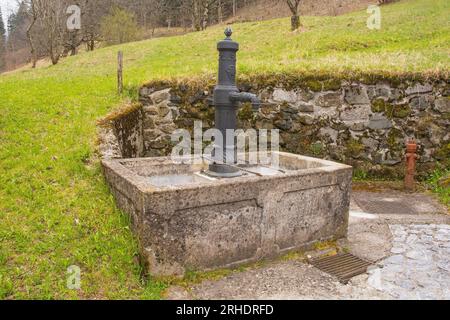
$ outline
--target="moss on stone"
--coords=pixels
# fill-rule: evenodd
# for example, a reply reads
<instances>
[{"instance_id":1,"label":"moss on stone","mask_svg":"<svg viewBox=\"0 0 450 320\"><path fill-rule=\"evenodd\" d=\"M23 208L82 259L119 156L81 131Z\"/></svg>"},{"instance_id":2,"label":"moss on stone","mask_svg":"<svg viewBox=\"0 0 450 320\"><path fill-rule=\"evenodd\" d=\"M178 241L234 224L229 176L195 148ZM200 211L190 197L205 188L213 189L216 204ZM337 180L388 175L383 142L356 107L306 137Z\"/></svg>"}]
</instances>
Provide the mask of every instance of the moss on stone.
<instances>
[{"instance_id":1,"label":"moss on stone","mask_svg":"<svg viewBox=\"0 0 450 320\"><path fill-rule=\"evenodd\" d=\"M375 99L372 103L371 108L372 112L377 113L381 113L386 111L386 104L387 104L385 100L381 99Z\"/></svg>"},{"instance_id":2,"label":"moss on stone","mask_svg":"<svg viewBox=\"0 0 450 320\"><path fill-rule=\"evenodd\" d=\"M114 121L122 118L142 108L142 104L138 102L134 102L136 103L131 103L125 104L121 106L117 109L113 111L101 119L97 120L97 125L104 127L110 127Z\"/></svg>"},{"instance_id":3,"label":"moss on stone","mask_svg":"<svg viewBox=\"0 0 450 320\"><path fill-rule=\"evenodd\" d=\"M360 141L353 138L351 138L348 142L346 146L346 155L353 158L358 158L364 150L365 148L363 144Z\"/></svg>"},{"instance_id":4,"label":"moss on stone","mask_svg":"<svg viewBox=\"0 0 450 320\"><path fill-rule=\"evenodd\" d=\"M330 79L323 82L323 90L326 91L333 91L340 90L342 86L342 83L340 79Z\"/></svg>"},{"instance_id":5,"label":"moss on stone","mask_svg":"<svg viewBox=\"0 0 450 320\"><path fill-rule=\"evenodd\" d=\"M310 89L310 90L315 92L319 92L323 90L323 86L322 82L315 80L308 80L306 83L306 87Z\"/></svg>"},{"instance_id":6,"label":"moss on stone","mask_svg":"<svg viewBox=\"0 0 450 320\"><path fill-rule=\"evenodd\" d=\"M394 128L393 128L388 132L387 142L389 149L392 152L399 152L403 150L403 146L399 141L403 139L403 134L401 130Z\"/></svg>"},{"instance_id":7,"label":"moss on stone","mask_svg":"<svg viewBox=\"0 0 450 320\"><path fill-rule=\"evenodd\" d=\"M371 108L372 112L377 113L384 113L389 119L396 118L404 118L408 117L411 113L411 109L409 105L408 104L394 105L391 104L387 102L384 99L380 98L379 99L375 99L372 103Z\"/></svg>"},{"instance_id":8,"label":"moss on stone","mask_svg":"<svg viewBox=\"0 0 450 320\"><path fill-rule=\"evenodd\" d=\"M394 105L393 108L392 113L393 117L400 118L404 118L408 117L411 113L412 112L410 106L407 104L404 104L400 105Z\"/></svg>"},{"instance_id":9,"label":"moss on stone","mask_svg":"<svg viewBox=\"0 0 450 320\"><path fill-rule=\"evenodd\" d=\"M324 147L322 143L318 142L310 145L310 150L313 155L318 157L319 156L323 155L324 151Z\"/></svg>"},{"instance_id":10,"label":"moss on stone","mask_svg":"<svg viewBox=\"0 0 450 320\"><path fill-rule=\"evenodd\" d=\"M434 157L438 159L439 160L449 161L450 157L450 143L448 143L437 149L434 155Z\"/></svg>"}]
</instances>

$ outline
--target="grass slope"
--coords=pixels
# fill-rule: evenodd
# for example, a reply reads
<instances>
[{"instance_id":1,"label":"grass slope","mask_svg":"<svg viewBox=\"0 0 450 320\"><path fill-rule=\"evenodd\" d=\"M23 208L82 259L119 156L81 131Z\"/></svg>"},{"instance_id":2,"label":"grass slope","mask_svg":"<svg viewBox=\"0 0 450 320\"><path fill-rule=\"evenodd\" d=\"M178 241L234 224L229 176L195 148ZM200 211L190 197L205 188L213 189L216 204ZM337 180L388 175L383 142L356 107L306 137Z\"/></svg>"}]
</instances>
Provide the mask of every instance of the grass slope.
<instances>
[{"instance_id":1,"label":"grass slope","mask_svg":"<svg viewBox=\"0 0 450 320\"><path fill-rule=\"evenodd\" d=\"M119 47L110 47L62 60L59 65L32 70L27 69L0 77L0 298L60 299L66 298L158 298L165 284L154 281L143 282L140 278L140 270L135 258L136 243L128 227L128 220L117 209L100 172L99 163L89 163L95 149L95 120L104 115L124 99L115 95L115 56ZM305 32L289 33L289 19L235 25L235 39L239 41L242 49L239 56L239 72L246 74L268 72L326 72L330 74L385 73L419 72L430 75L441 73L448 74L450 33L448 16L450 4L447 0L409 0L382 8L383 25L380 31L369 31L365 25L368 14L360 12L338 17L304 17ZM125 55L125 79L129 88L135 88L144 81L173 76L191 76L214 72L217 59L215 44L222 36L222 27L216 27L203 32L189 34L184 36L131 43L120 47ZM77 264L81 269L82 288L78 291L67 290L67 267Z\"/></svg>"}]
</instances>

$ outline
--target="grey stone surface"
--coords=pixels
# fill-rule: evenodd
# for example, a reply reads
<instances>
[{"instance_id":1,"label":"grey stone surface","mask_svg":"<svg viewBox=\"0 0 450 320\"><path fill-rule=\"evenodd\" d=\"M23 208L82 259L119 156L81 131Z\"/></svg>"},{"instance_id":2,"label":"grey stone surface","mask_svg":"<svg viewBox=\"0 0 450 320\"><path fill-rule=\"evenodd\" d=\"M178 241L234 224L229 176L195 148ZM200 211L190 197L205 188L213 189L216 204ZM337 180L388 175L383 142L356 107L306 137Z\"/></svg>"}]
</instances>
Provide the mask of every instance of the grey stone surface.
<instances>
[{"instance_id":1,"label":"grey stone surface","mask_svg":"<svg viewBox=\"0 0 450 320\"><path fill-rule=\"evenodd\" d=\"M400 84L391 84L387 81L368 85L356 82L352 83L342 82L339 87L333 86L327 87L322 82L317 83L328 91L314 92L300 85L296 86L279 84L274 88L270 85L259 84L254 90L265 103L258 113L240 112L239 127L262 129L280 129L282 146L286 151L298 154L314 155L312 144L320 140L322 147L321 156L345 162L360 170L369 171L370 175L398 178L403 175L404 143L405 138L414 136L419 144L418 173L423 176L433 170L433 162L445 160L445 147L450 141L449 127L450 123L448 98L444 94L449 91L449 84L444 82L418 83L406 81ZM111 139L111 143L105 143L104 146L114 146L114 138L118 143L123 157L169 156L173 146L168 138L177 127L191 131L195 121L202 120L204 128L212 128L214 119L208 100L212 88L199 88L181 83L168 83L161 86L144 85L140 91L141 111L134 114L135 121L127 121L131 117L126 113L118 116L114 114L112 124L115 128L111 133L117 137L105 135L105 139ZM327 135L322 135L323 130L337 130L337 137L332 136L332 145ZM108 157L116 151L106 148L99 148ZM348 152L349 148L360 151ZM368 139L362 142L363 137Z\"/></svg>"},{"instance_id":2,"label":"grey stone surface","mask_svg":"<svg viewBox=\"0 0 450 320\"><path fill-rule=\"evenodd\" d=\"M389 129L392 128L392 121L387 118L386 116L378 114L375 114L371 116L368 126L370 129L377 130Z\"/></svg>"},{"instance_id":3,"label":"grey stone surface","mask_svg":"<svg viewBox=\"0 0 450 320\"><path fill-rule=\"evenodd\" d=\"M368 269L367 274L353 278L348 285L342 285L335 278L307 264L304 260L278 261L242 272L236 272L217 281L206 281L200 284L192 285L189 290L192 299L366 299L450 299L450 215L426 214L421 215L411 214L398 216L396 221L389 218L389 214L376 215L363 212L356 202L352 200L348 239L339 241L339 245L348 249L351 253L375 262L374 266ZM384 199L377 193L372 193L373 198Z\"/></svg>"},{"instance_id":4,"label":"grey stone surface","mask_svg":"<svg viewBox=\"0 0 450 320\"><path fill-rule=\"evenodd\" d=\"M443 113L450 113L450 98L448 97L441 97L435 100L435 109L440 112Z\"/></svg>"},{"instance_id":5,"label":"grey stone surface","mask_svg":"<svg viewBox=\"0 0 450 320\"><path fill-rule=\"evenodd\" d=\"M428 224L426 225L389 225L393 235L393 247L391 251L394 255L385 260L380 264L382 268L378 269L372 273L369 279L371 286L382 292L386 292L394 298L401 299L450 299L450 259L450 249L445 246L450 242L450 235L446 234L450 225Z\"/></svg>"},{"instance_id":6,"label":"grey stone surface","mask_svg":"<svg viewBox=\"0 0 450 320\"><path fill-rule=\"evenodd\" d=\"M345 90L345 101L348 103L353 105L370 104L370 100L366 89L364 86L356 85L352 85L354 86L347 87Z\"/></svg>"},{"instance_id":7,"label":"grey stone surface","mask_svg":"<svg viewBox=\"0 0 450 320\"><path fill-rule=\"evenodd\" d=\"M361 139L362 144L369 148L369 149L373 150L377 150L377 149L379 145L379 141L375 139L369 137L365 137Z\"/></svg>"},{"instance_id":8,"label":"grey stone surface","mask_svg":"<svg viewBox=\"0 0 450 320\"><path fill-rule=\"evenodd\" d=\"M447 212L446 208L439 203L433 198L423 194L418 193L414 194L403 193L398 191L383 191L377 193L375 197L373 192L358 192L354 194L354 200L358 205L362 211L374 214L393 214L422 215L437 213L441 213L443 214Z\"/></svg>"},{"instance_id":9,"label":"grey stone surface","mask_svg":"<svg viewBox=\"0 0 450 320\"><path fill-rule=\"evenodd\" d=\"M122 153L120 149L120 144L115 133L114 132L113 128L108 126L104 127L105 126L99 126L98 130L99 138L99 151L104 159L113 159L122 157Z\"/></svg>"},{"instance_id":10,"label":"grey stone surface","mask_svg":"<svg viewBox=\"0 0 450 320\"><path fill-rule=\"evenodd\" d=\"M430 108L434 101L434 97L429 95L423 95L425 96L420 96L412 98L409 103L412 109L414 110L423 111L427 109L428 108Z\"/></svg>"},{"instance_id":11,"label":"grey stone surface","mask_svg":"<svg viewBox=\"0 0 450 320\"><path fill-rule=\"evenodd\" d=\"M297 95L296 93L292 91L288 91L278 88L274 90L272 100L275 102L279 102L296 103L297 101Z\"/></svg>"},{"instance_id":12,"label":"grey stone surface","mask_svg":"<svg viewBox=\"0 0 450 320\"><path fill-rule=\"evenodd\" d=\"M368 86L367 91L368 95L370 99L383 98L387 100L391 98L392 96L391 89L389 85L387 84L377 84L379 85L374 85Z\"/></svg>"},{"instance_id":13,"label":"grey stone surface","mask_svg":"<svg viewBox=\"0 0 450 320\"><path fill-rule=\"evenodd\" d=\"M364 288L358 285L351 287L341 284L333 277L301 261L287 261L274 263L264 267L247 271L243 273L236 273L218 281L207 281L190 289L193 299L229 299L274 300L318 300L341 299L387 299L390 297L374 289Z\"/></svg>"},{"instance_id":14,"label":"grey stone surface","mask_svg":"<svg viewBox=\"0 0 450 320\"><path fill-rule=\"evenodd\" d=\"M340 119L343 121L368 121L371 114L371 109L370 105L358 105L356 106L352 106L348 107L341 111L340 115Z\"/></svg>"},{"instance_id":15,"label":"grey stone surface","mask_svg":"<svg viewBox=\"0 0 450 320\"><path fill-rule=\"evenodd\" d=\"M293 250L309 246L317 241L344 238L347 232L349 203L352 171L351 167L327 161L278 152L282 173L269 176L245 176L231 179L213 180L197 176L201 171L207 169L207 163L191 164L174 164L170 158L103 160L104 173L120 208L131 216L133 223L133 230L138 237L147 270L154 275L183 275L186 270L206 270L233 266L278 256Z\"/></svg>"},{"instance_id":16,"label":"grey stone surface","mask_svg":"<svg viewBox=\"0 0 450 320\"><path fill-rule=\"evenodd\" d=\"M414 85L409 87L405 90L405 94L408 95L420 94L432 92L433 90L433 88L431 84L427 83L424 84L418 83Z\"/></svg>"},{"instance_id":17,"label":"grey stone surface","mask_svg":"<svg viewBox=\"0 0 450 320\"><path fill-rule=\"evenodd\" d=\"M301 112L314 112L314 105L309 103L301 102L298 105L298 111Z\"/></svg>"},{"instance_id":18,"label":"grey stone surface","mask_svg":"<svg viewBox=\"0 0 450 320\"><path fill-rule=\"evenodd\" d=\"M328 92L324 93L320 93L317 97L316 100L316 104L321 107L325 107L328 108L333 107L337 107L341 106L342 103L341 94L340 92Z\"/></svg>"}]
</instances>

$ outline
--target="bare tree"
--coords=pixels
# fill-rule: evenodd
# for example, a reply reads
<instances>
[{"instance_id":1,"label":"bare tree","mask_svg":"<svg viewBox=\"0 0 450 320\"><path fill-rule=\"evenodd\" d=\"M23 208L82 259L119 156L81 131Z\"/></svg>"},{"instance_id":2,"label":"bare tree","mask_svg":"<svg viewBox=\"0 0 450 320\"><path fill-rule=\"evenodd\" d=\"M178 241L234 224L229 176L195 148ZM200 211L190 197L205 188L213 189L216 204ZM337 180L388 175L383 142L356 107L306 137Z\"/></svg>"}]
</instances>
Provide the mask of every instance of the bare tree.
<instances>
[{"instance_id":1,"label":"bare tree","mask_svg":"<svg viewBox=\"0 0 450 320\"><path fill-rule=\"evenodd\" d=\"M2 16L1 7L0 8L0 71L1 73L4 68L5 64L4 57L6 49L6 31Z\"/></svg>"},{"instance_id":2,"label":"bare tree","mask_svg":"<svg viewBox=\"0 0 450 320\"><path fill-rule=\"evenodd\" d=\"M34 36L38 38L39 42L43 47L47 55L51 60L54 65L58 63L64 48L63 41L65 14L65 8L64 1L60 0L30 0L34 11L37 18L33 26L37 25Z\"/></svg>"},{"instance_id":3,"label":"bare tree","mask_svg":"<svg viewBox=\"0 0 450 320\"><path fill-rule=\"evenodd\" d=\"M102 40L101 31L101 23L102 17L108 13L111 5L110 1L104 0L83 0L80 4L82 15L82 27L80 31L81 37L81 42L86 44L87 51L92 51L96 48L96 43Z\"/></svg>"},{"instance_id":4,"label":"bare tree","mask_svg":"<svg viewBox=\"0 0 450 320\"><path fill-rule=\"evenodd\" d=\"M302 0L286 0L292 15L291 18L291 29L292 31L296 30L301 26L299 14L299 8L301 1Z\"/></svg>"},{"instance_id":5,"label":"bare tree","mask_svg":"<svg viewBox=\"0 0 450 320\"><path fill-rule=\"evenodd\" d=\"M30 46L31 57L32 63L32 68L36 68L37 60L37 56L36 51L33 40L32 31L33 28L36 23L38 16L37 18L37 13L34 1L30 0L28 4L30 9L29 11L30 21L31 21L28 27L26 32L29 46Z\"/></svg>"}]
</instances>

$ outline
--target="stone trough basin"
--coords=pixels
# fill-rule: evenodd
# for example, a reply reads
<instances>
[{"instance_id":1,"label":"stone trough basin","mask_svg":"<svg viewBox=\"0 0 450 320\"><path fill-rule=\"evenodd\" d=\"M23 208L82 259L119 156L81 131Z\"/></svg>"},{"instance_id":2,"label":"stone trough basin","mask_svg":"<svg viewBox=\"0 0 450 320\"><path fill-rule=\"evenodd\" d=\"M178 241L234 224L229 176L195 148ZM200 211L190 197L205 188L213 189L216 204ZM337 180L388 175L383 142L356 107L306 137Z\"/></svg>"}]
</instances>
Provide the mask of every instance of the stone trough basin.
<instances>
[{"instance_id":1,"label":"stone trough basin","mask_svg":"<svg viewBox=\"0 0 450 320\"><path fill-rule=\"evenodd\" d=\"M156 276L181 275L188 270L206 270L231 267L264 259L273 258L297 249L305 248L319 241L338 239L347 236L352 167L322 160L279 152L279 168L272 168L264 166L243 168L245 172L244 176L228 179L218 179L210 177L201 172L207 169L207 164L174 164L170 158L146 158L103 160L104 174L120 208L131 216L133 230L138 237L143 264L149 273Z\"/></svg>"}]
</instances>

